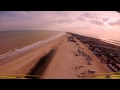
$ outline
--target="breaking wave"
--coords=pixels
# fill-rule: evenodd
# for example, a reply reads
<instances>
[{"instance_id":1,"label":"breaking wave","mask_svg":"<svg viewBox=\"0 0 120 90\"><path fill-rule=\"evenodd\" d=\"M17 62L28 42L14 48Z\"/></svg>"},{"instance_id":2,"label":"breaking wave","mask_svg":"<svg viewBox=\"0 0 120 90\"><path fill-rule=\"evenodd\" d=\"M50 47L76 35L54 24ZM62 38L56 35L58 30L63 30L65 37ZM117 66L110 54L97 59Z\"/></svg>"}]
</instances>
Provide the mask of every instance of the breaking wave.
<instances>
[{"instance_id":1,"label":"breaking wave","mask_svg":"<svg viewBox=\"0 0 120 90\"><path fill-rule=\"evenodd\" d=\"M17 56L24 52L29 50L33 50L33 49L43 45L52 41L59 38L60 37L66 33L64 32L62 33L60 33L52 37L45 40L36 42L32 44L19 49L16 49L15 47L15 51L10 51L4 54L0 55L0 60L7 59L8 58L12 58Z\"/></svg>"}]
</instances>

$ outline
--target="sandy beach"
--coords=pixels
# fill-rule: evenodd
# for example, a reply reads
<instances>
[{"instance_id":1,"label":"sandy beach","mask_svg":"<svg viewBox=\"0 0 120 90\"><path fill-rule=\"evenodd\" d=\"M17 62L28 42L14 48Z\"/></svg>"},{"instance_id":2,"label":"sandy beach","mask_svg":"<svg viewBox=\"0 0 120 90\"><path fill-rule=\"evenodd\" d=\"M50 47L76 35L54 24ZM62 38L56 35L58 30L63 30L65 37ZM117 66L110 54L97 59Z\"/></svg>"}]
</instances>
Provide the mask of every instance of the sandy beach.
<instances>
[{"instance_id":1,"label":"sandy beach","mask_svg":"<svg viewBox=\"0 0 120 90\"><path fill-rule=\"evenodd\" d=\"M65 38L64 36L64 41L62 43L59 47L59 49L51 61L49 65L42 76L42 78L53 79L75 79L84 78L88 76L87 72L89 69L93 69L96 70L97 75L98 74L102 73L106 73L111 72L109 69L102 65L100 61L86 46L76 39L74 38L77 42L78 45L76 45L76 43L73 42L68 42L67 37L71 35L69 35L67 34ZM92 65L88 65L87 61L85 57L81 55L77 56L75 54L76 51L77 53L78 47L84 48L84 52L91 56L92 59L91 64Z\"/></svg>"},{"instance_id":2,"label":"sandy beach","mask_svg":"<svg viewBox=\"0 0 120 90\"><path fill-rule=\"evenodd\" d=\"M9 60L2 65L2 63L0 67L0 75L14 74L18 74L25 75L30 73L30 72L39 60L43 60L43 62L42 63L46 65L47 66L45 66L41 64L37 65L38 69L34 74L39 75L41 79L76 79L85 78L89 78L90 74L88 74L88 70L91 69L95 70L98 75L101 73L107 73L111 72L108 67L107 67L103 64L100 61L83 43L74 38L74 40L77 42L69 42L67 38L68 37L72 35L67 34L67 33L55 40L37 48L21 55L11 60ZM77 51L78 53L78 48L81 48L85 54L89 55L92 59L89 63L91 64L88 64L88 60L81 54L77 56L76 55ZM54 53L50 54L47 58L41 59L41 58L47 54L49 54L51 50L53 50L54 48ZM38 73L41 71L39 70L42 70L42 73ZM45 62L45 60L48 60L48 59L50 60ZM40 67L40 68L38 67L39 65ZM44 69L41 69L42 67ZM76 45L77 44L79 45Z\"/></svg>"}]
</instances>

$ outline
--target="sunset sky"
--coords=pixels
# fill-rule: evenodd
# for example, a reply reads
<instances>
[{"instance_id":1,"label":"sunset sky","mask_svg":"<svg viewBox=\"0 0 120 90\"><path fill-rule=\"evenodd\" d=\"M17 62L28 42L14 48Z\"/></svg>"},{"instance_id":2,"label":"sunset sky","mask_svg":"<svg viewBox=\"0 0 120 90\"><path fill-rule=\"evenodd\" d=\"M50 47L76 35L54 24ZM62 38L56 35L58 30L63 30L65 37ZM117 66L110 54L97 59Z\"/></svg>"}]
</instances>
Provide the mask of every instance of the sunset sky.
<instances>
[{"instance_id":1,"label":"sunset sky","mask_svg":"<svg viewBox=\"0 0 120 90\"><path fill-rule=\"evenodd\" d=\"M115 39L120 40L120 13L119 13L115 11L1 11L0 14L0 31L20 30L54 30L59 31L72 32L77 34L94 36L97 37L102 38Z\"/></svg>"}]
</instances>

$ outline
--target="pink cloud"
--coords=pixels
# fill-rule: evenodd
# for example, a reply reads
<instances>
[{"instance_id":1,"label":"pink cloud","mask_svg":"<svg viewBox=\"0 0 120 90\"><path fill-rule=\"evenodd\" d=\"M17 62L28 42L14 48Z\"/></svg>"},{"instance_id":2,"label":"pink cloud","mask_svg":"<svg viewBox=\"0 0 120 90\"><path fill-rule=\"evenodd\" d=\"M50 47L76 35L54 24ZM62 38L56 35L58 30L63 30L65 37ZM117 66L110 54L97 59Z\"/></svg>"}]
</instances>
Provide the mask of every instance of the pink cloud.
<instances>
[{"instance_id":1,"label":"pink cloud","mask_svg":"<svg viewBox=\"0 0 120 90\"><path fill-rule=\"evenodd\" d=\"M0 28L1 32L3 30L23 30L29 29L28 30L32 29L31 30L50 30L69 31L80 34L86 34L101 37L112 37L118 38L120 34L120 28L119 30L120 23L120 19L119 21L120 15L120 14L116 12L112 11L76 11L37 11L30 11L26 12L21 11L17 12L15 11L11 11L13 12L6 12L2 14L0 14ZM114 18L118 21L114 22L108 22L110 18ZM116 34L116 36L112 35L113 32L116 32L114 31L115 29L117 33ZM104 24L105 22L109 24L106 27ZM6 14L8 15L5 15Z\"/></svg>"}]
</instances>

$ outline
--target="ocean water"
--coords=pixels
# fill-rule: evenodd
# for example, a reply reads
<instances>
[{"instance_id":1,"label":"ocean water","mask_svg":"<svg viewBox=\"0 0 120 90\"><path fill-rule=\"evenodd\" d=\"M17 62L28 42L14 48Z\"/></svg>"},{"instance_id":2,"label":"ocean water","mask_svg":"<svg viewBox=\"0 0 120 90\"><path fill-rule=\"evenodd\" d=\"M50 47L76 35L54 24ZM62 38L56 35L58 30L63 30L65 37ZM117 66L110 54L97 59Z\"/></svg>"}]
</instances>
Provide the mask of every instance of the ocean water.
<instances>
[{"instance_id":1,"label":"ocean water","mask_svg":"<svg viewBox=\"0 0 120 90\"><path fill-rule=\"evenodd\" d=\"M107 39L102 39L102 41L112 44L118 46L120 46L120 41L119 40Z\"/></svg>"},{"instance_id":2,"label":"ocean water","mask_svg":"<svg viewBox=\"0 0 120 90\"><path fill-rule=\"evenodd\" d=\"M112 38L108 37L110 38L106 37L94 37L92 38L97 38L104 42L112 44L118 46L120 46L120 39L118 38Z\"/></svg>"},{"instance_id":3,"label":"ocean water","mask_svg":"<svg viewBox=\"0 0 120 90\"><path fill-rule=\"evenodd\" d=\"M115 40L110 39L106 41L110 41L108 42L116 45L119 46L120 46L120 41L119 40Z\"/></svg>"},{"instance_id":4,"label":"ocean water","mask_svg":"<svg viewBox=\"0 0 120 90\"><path fill-rule=\"evenodd\" d=\"M55 31L51 31L37 30L27 30L21 31L23 30L19 31L21 30L17 31L1 31L0 34L0 55L4 55L3 54L12 52L27 46L39 41L43 41L51 37L60 33L62 32Z\"/></svg>"}]
</instances>

